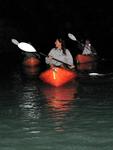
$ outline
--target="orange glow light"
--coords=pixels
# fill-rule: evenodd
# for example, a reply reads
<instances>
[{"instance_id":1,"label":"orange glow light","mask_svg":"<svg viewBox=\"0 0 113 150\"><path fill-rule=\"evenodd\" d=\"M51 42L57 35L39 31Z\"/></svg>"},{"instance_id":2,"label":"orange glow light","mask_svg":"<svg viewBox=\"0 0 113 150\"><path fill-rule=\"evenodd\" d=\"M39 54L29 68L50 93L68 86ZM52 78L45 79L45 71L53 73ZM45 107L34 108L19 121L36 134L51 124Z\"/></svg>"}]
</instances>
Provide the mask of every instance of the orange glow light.
<instances>
[{"instance_id":1,"label":"orange glow light","mask_svg":"<svg viewBox=\"0 0 113 150\"><path fill-rule=\"evenodd\" d=\"M57 87L62 85L70 81L76 77L77 77L77 74L75 72L61 68L57 67L56 67L49 69L44 72L41 73L39 77L39 78L45 82Z\"/></svg>"},{"instance_id":2,"label":"orange glow light","mask_svg":"<svg viewBox=\"0 0 113 150\"><path fill-rule=\"evenodd\" d=\"M40 64L40 60L34 57L29 57L31 58L26 58L23 63L24 65L29 66L35 66Z\"/></svg>"}]
</instances>

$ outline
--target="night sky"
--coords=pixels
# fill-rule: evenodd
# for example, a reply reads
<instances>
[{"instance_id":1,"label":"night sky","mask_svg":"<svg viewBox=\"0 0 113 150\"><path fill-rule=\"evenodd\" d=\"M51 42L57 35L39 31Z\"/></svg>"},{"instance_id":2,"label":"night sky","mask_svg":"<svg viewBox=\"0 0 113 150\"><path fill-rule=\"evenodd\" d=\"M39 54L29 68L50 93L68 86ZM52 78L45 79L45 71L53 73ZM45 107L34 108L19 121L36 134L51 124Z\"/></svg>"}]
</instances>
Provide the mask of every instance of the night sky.
<instances>
[{"instance_id":1,"label":"night sky","mask_svg":"<svg viewBox=\"0 0 113 150\"><path fill-rule=\"evenodd\" d=\"M95 1L89 1L91 2L85 1L78 0L80 1L75 0L71 1L71 0L29 0L0 0L0 50L8 51L12 46L10 39L15 38L20 41L31 42L35 46L41 49L45 49L50 50L54 43L55 38L58 36L62 36L66 40L70 47L74 49L74 43L68 39L67 34L70 32L74 34L78 40L82 41L86 38L89 38L92 42L93 46L96 48L99 55L103 55L111 57L111 53L113 48L113 2L105 2L99 3Z\"/></svg>"}]
</instances>

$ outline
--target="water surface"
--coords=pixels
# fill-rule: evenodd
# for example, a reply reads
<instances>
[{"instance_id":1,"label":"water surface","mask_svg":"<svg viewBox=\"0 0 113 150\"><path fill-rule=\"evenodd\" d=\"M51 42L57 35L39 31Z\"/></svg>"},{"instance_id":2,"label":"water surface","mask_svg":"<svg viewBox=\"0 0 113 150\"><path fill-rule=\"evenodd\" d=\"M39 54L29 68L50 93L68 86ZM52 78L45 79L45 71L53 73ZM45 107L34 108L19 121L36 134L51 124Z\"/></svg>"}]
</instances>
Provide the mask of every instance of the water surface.
<instances>
[{"instance_id":1,"label":"water surface","mask_svg":"<svg viewBox=\"0 0 113 150\"><path fill-rule=\"evenodd\" d=\"M1 72L0 85L0 150L53 150L60 150L58 149L67 150L112 150L113 144L113 78L112 74L102 77L89 77L87 71L81 71L79 80L75 80L70 83L58 88L56 88L44 83L38 79L38 70L34 74L20 64L20 61L15 63L13 61L8 64L6 63L1 64L0 68ZM96 68L96 71L104 73L108 73L113 72L112 66L108 70L108 66L112 64L105 63L103 68L103 63Z\"/></svg>"}]
</instances>

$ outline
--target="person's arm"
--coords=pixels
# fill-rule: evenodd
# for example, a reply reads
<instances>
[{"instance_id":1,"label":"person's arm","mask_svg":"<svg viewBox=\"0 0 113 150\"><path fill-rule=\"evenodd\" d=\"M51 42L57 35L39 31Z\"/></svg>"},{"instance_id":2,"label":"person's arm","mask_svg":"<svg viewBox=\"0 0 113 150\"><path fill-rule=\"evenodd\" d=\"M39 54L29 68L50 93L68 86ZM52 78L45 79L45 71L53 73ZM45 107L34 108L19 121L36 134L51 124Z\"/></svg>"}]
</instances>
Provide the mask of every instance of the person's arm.
<instances>
[{"instance_id":1,"label":"person's arm","mask_svg":"<svg viewBox=\"0 0 113 150\"><path fill-rule=\"evenodd\" d=\"M57 49L56 51L54 47L50 52L49 51L48 57L45 58L46 63L50 65L52 64L56 66L58 66L62 65L62 63L58 61L57 61L58 60L60 60L59 55L57 51ZM58 59L56 60L54 60L56 59ZM61 59L61 61L62 61L62 60Z\"/></svg>"},{"instance_id":2,"label":"person's arm","mask_svg":"<svg viewBox=\"0 0 113 150\"><path fill-rule=\"evenodd\" d=\"M53 50L54 49L50 50L49 54L48 52L48 57L45 58L45 62L48 64L51 64L52 60L52 56Z\"/></svg>"},{"instance_id":3,"label":"person's arm","mask_svg":"<svg viewBox=\"0 0 113 150\"><path fill-rule=\"evenodd\" d=\"M45 58L45 62L48 64L51 64L52 58L53 57L49 56Z\"/></svg>"},{"instance_id":4,"label":"person's arm","mask_svg":"<svg viewBox=\"0 0 113 150\"><path fill-rule=\"evenodd\" d=\"M66 61L67 63L70 64L68 67L71 69L71 68L75 68L75 66L74 66L73 58L69 50L66 50ZM71 66L70 66L71 65Z\"/></svg>"}]
</instances>

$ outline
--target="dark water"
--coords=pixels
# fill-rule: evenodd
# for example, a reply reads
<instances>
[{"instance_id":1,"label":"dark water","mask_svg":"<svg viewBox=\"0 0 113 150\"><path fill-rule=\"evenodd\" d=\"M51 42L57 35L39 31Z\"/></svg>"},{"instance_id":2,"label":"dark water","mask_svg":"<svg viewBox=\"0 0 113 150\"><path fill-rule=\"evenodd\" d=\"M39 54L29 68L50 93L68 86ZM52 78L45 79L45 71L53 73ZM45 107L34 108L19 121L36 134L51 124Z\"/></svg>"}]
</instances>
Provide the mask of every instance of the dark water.
<instances>
[{"instance_id":1,"label":"dark water","mask_svg":"<svg viewBox=\"0 0 113 150\"><path fill-rule=\"evenodd\" d=\"M22 66L21 62L16 59L16 57L12 56L8 63L1 60L0 71L1 69L0 86L0 150L62 150L112 150L113 146L113 75L109 74L103 77L89 77L87 71L78 71L80 76L78 80L74 80L70 83L62 87L56 88L51 86L44 83L38 79L38 71L31 72L28 68ZM113 72L112 62L104 62L97 65L96 71L103 73L108 73Z\"/></svg>"}]
</instances>

